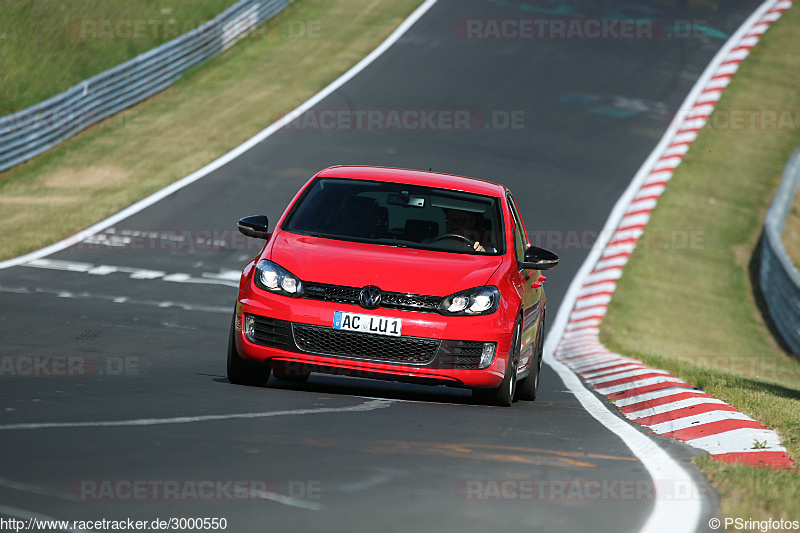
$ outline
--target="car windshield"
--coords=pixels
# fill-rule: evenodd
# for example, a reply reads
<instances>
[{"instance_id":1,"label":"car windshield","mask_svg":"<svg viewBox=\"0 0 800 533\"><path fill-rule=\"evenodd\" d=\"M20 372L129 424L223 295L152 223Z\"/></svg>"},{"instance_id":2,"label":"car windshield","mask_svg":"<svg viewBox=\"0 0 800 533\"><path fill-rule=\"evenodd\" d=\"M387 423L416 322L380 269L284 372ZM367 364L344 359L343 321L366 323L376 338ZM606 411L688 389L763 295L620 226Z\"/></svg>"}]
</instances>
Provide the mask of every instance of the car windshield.
<instances>
[{"instance_id":1,"label":"car windshield","mask_svg":"<svg viewBox=\"0 0 800 533\"><path fill-rule=\"evenodd\" d=\"M499 200L490 196L406 184L336 178L317 178L295 205L281 228L289 232L326 238L456 253L500 255L504 252L503 234Z\"/></svg>"}]
</instances>

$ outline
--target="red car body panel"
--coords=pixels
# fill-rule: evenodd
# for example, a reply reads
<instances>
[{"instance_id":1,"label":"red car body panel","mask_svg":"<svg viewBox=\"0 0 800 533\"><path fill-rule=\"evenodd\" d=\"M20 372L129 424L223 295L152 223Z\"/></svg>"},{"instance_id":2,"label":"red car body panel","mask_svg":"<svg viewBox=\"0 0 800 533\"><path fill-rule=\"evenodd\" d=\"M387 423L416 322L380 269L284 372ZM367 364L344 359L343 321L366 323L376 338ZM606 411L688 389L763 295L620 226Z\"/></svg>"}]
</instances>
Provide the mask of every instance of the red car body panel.
<instances>
[{"instance_id":1,"label":"red car body panel","mask_svg":"<svg viewBox=\"0 0 800 533\"><path fill-rule=\"evenodd\" d=\"M540 276L536 270L521 271L518 266L513 233L513 221L508 202L513 202L506 187L481 180L429 172L370 167L331 167L320 172L301 189L287 208L260 254L243 269L236 311L235 347L242 359L265 362L284 370L295 367L314 371L476 388L497 388L503 380L512 343L514 326L519 316L524 321L519 373L524 373L529 364L545 310L544 289L530 287ZM291 233L280 228L304 191L318 176L409 184L472 193L499 198L504 226L505 252L501 255L462 254L329 239ZM291 351L254 344L244 335L243 314L274 318L293 323L331 328L335 311L340 311L402 319L402 335L427 339L491 342L497 343L494 359L487 369L442 368ZM443 314L384 308L369 310L357 305L286 296L262 290L254 281L255 267L260 260L269 260L283 267L304 282L355 287L376 286L385 291L439 297L480 286L496 286L501 294L500 307L492 314L481 316L447 316Z\"/></svg>"}]
</instances>

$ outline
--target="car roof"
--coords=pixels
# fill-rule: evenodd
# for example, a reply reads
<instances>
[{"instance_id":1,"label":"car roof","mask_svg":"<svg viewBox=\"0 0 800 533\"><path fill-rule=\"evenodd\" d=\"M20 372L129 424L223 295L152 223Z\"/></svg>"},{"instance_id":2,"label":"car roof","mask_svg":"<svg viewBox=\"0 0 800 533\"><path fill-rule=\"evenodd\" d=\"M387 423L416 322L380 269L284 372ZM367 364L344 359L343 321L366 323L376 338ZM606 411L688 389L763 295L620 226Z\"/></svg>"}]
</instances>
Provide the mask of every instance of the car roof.
<instances>
[{"instance_id":1,"label":"car roof","mask_svg":"<svg viewBox=\"0 0 800 533\"><path fill-rule=\"evenodd\" d=\"M506 188L502 185L483 180L461 176L425 171L384 167L364 166L333 166L319 172L316 177L331 177L402 183L467 192L489 196L501 197L505 195Z\"/></svg>"}]
</instances>

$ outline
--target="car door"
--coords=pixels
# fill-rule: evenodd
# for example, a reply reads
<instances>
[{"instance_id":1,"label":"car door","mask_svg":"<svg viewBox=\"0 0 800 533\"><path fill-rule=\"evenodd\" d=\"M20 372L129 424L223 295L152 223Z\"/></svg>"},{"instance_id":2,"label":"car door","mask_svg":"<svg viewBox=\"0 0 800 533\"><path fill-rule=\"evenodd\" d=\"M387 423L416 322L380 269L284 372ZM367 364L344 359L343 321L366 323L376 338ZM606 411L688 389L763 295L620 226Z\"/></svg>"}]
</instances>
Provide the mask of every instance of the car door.
<instances>
[{"instance_id":1,"label":"car door","mask_svg":"<svg viewBox=\"0 0 800 533\"><path fill-rule=\"evenodd\" d=\"M539 326L540 307L542 300L543 290L540 283L535 284L539 279L540 271L534 270L519 269L517 278L514 283L522 300L523 328L520 357L518 371L527 371L528 366L535 351L537 330ZM525 252L530 245L522 218L516 203L510 193L507 197L508 205L512 218L515 254L518 261L524 261Z\"/></svg>"}]
</instances>

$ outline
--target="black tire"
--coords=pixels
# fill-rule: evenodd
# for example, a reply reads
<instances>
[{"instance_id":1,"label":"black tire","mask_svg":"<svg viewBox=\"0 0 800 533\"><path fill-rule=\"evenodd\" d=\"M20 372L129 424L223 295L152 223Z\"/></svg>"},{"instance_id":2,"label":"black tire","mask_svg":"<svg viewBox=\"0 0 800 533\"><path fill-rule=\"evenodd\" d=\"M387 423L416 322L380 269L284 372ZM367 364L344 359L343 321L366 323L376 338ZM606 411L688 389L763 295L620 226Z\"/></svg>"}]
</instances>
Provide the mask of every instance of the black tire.
<instances>
[{"instance_id":1,"label":"black tire","mask_svg":"<svg viewBox=\"0 0 800 533\"><path fill-rule=\"evenodd\" d=\"M518 390L518 396L520 400L531 401L535 401L538 395L539 381L540 381L543 352L543 346L545 330L545 322L543 317L537 337L537 344L529 375L519 383Z\"/></svg>"},{"instance_id":2,"label":"black tire","mask_svg":"<svg viewBox=\"0 0 800 533\"><path fill-rule=\"evenodd\" d=\"M270 374L270 369L269 365L256 363L242 359L239 355L235 343L235 316L231 326L228 349L227 362L227 376L230 383L238 385L257 386L265 386Z\"/></svg>"},{"instance_id":3,"label":"black tire","mask_svg":"<svg viewBox=\"0 0 800 533\"><path fill-rule=\"evenodd\" d=\"M514 334L512 341L512 346L507 363L505 375L501 385L496 389L477 389L473 391L473 397L477 399L482 403L500 406L509 407L512 405L517 387L517 366L519 361L521 340L521 321L519 318L515 325Z\"/></svg>"}]
</instances>

